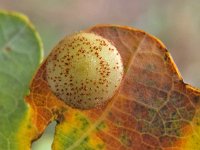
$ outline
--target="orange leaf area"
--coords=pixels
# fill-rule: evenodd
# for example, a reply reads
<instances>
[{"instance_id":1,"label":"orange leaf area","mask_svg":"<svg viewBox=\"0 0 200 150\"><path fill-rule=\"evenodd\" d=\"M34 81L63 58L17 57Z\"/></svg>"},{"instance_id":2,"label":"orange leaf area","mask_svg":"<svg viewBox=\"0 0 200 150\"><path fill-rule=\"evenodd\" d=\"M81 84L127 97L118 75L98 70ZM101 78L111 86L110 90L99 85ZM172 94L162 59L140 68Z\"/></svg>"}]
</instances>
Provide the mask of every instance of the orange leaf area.
<instances>
[{"instance_id":1,"label":"orange leaf area","mask_svg":"<svg viewBox=\"0 0 200 150\"><path fill-rule=\"evenodd\" d=\"M39 69L32 82L30 89L30 95L25 98L32 109L32 122L37 128L38 132L38 136L42 133L48 124L53 120L57 120L58 124L56 128L56 132L53 145L53 149L86 149L127 150L131 149L136 150L156 150L160 149L167 150L198 149L200 142L200 116L199 112L200 100L200 91L184 83L182 78L165 46L158 40L154 37L142 31L127 27L115 26L108 26L96 26L85 31L97 34L109 40L118 50L122 58L125 72L119 91L108 104L100 107L88 110L80 110L69 107L56 97L51 91L46 81L45 61Z\"/></svg>"}]
</instances>

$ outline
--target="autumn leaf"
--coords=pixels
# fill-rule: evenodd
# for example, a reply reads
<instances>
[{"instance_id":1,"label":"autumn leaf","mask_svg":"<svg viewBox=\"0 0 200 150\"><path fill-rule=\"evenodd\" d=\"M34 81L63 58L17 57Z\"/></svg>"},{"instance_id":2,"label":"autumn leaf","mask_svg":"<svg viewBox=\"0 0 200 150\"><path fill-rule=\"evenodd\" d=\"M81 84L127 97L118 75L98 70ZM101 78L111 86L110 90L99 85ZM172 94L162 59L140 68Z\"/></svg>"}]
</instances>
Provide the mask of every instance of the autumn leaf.
<instances>
[{"instance_id":1,"label":"autumn leaf","mask_svg":"<svg viewBox=\"0 0 200 150\"><path fill-rule=\"evenodd\" d=\"M30 112L28 107L24 100L25 95L27 95L29 91L29 84L32 77L41 60L42 54L42 45L38 34L27 18L27 17L21 14L13 12L0 11L0 150L30 149L30 144L32 140L37 137L36 130L34 130L30 120Z\"/></svg>"},{"instance_id":2,"label":"autumn leaf","mask_svg":"<svg viewBox=\"0 0 200 150\"><path fill-rule=\"evenodd\" d=\"M97 149L115 150L117 149L122 150L131 149L138 150L153 149L151 150L161 149L166 150L199 149L200 139L200 116L199 112L200 96L200 91L187 84L185 84L172 59L165 46L156 38L142 31L129 27L106 25L96 26L84 31L86 33L92 33L102 37L112 43L116 48L121 56L124 69L124 75L117 93L108 102L89 109L82 109L76 108L76 104L68 105L73 99L62 101L62 93L52 91L52 88L47 79L52 77L47 74L49 70L48 68L49 58L57 60L59 54L57 53L52 57L57 50L61 52L67 50L66 46L58 47L64 42L61 41L43 63L38 70L32 81L30 89L30 94L26 98L32 110L32 124L37 127L38 133L41 134L49 123L53 120L57 120L56 132L52 148L56 150L68 149L69 150L76 149L99 150ZM61 77L60 81L64 80ZM55 82L50 80L53 84Z\"/></svg>"},{"instance_id":3,"label":"autumn leaf","mask_svg":"<svg viewBox=\"0 0 200 150\"><path fill-rule=\"evenodd\" d=\"M70 38L66 38L59 43L39 68L32 81L29 92L29 83L40 61L41 55L41 44L39 36L30 23L27 18L20 14L1 11L0 14L0 105L0 149L30 149L32 141L38 139L50 122L54 120L58 122L52 148L56 150L71 149L95 149L114 149L128 149L141 150L150 149L176 150L189 149L199 149L200 133L200 116L199 111L200 91L184 83L182 78L165 46L156 38L142 31L128 27L116 26L96 26L82 32L81 37L88 38L94 42L91 48L90 43L81 41L80 36L76 37L74 43L79 46L73 49L77 50L84 55L85 49L79 49L80 43L91 50L96 49L95 57L101 60L106 57L106 61L113 69L109 68L105 62L100 61L103 69L99 70L103 77L95 75L89 76L93 79L99 78L105 87L103 88L96 84L96 82L91 82L89 91L84 87L85 93L77 93L75 96L64 92L70 88L74 88L72 85L68 86L63 91L64 83L68 77L63 75L63 71L59 70L60 66L68 62L58 60L60 54L64 58L67 47L62 45L69 41ZM69 68L65 66L65 70L72 69L71 75L76 79L68 79L76 82L89 73L94 73L86 67L88 73L83 70L77 72L77 68ZM76 57L84 62L76 61L74 65L82 70L86 65L92 65L79 55ZM92 99L89 103L83 99L78 99L81 94L85 97ZM59 61L58 66L53 68L58 70L53 72L52 67L55 61ZM120 65L119 55L122 59L123 69ZM120 78L109 78L109 74L112 77L115 75ZM109 95L114 92L115 93L111 100ZM106 53L99 53L99 48ZM92 62L99 62L92 57ZM97 94L104 90L103 94ZM28 104L28 106L24 101L24 97ZM117 69L117 72L110 72ZM71 63L71 59L66 61ZM107 50L111 51L112 56ZM98 90L94 93L93 89Z\"/></svg>"}]
</instances>

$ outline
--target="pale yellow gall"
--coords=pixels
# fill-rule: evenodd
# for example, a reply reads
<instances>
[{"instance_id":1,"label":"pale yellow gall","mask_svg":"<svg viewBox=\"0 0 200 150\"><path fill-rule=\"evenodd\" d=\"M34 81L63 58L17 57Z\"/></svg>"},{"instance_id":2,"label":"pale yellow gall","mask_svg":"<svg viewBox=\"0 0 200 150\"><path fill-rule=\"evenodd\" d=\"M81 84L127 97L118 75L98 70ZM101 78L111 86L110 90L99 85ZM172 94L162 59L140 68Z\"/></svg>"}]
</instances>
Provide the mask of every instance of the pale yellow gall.
<instances>
[{"instance_id":1,"label":"pale yellow gall","mask_svg":"<svg viewBox=\"0 0 200 150\"><path fill-rule=\"evenodd\" d=\"M63 39L53 50L47 59L46 66L46 78L50 88L54 92L57 97L63 101L68 105L75 108L83 109L87 109L95 107L105 103L111 99L114 95L119 87L123 76L123 66L122 62L121 57L117 50L109 41L102 37L91 33L86 33L82 32Z\"/></svg>"}]
</instances>

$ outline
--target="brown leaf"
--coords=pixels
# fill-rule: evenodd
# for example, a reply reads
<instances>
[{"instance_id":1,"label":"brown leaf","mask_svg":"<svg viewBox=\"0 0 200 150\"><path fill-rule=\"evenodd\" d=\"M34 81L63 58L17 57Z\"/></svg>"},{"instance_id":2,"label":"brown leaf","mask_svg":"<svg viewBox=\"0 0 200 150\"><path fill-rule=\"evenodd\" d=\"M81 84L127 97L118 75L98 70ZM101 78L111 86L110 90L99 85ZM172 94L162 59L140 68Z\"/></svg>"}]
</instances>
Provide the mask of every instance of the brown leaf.
<instances>
[{"instance_id":1,"label":"brown leaf","mask_svg":"<svg viewBox=\"0 0 200 150\"><path fill-rule=\"evenodd\" d=\"M118 26L103 25L93 27L85 31L97 34L109 40L118 50L122 58L124 69L124 76L118 92L108 104L88 110L81 110L72 108L66 105L53 94L48 85L46 79L46 60L39 69L32 82L30 95L26 98L28 102L33 109L34 113L32 121L36 126L40 135L44 130L50 121L56 119L59 123L57 126L56 133L53 145L53 149L80 149L84 147L94 149L119 149L123 150L128 149L140 150L151 149L162 149L169 150L173 148L177 150L184 149L194 149L198 148L200 131L199 124L199 115L200 91L184 83L182 78L165 46L156 38L142 31L133 28Z\"/></svg>"}]
</instances>

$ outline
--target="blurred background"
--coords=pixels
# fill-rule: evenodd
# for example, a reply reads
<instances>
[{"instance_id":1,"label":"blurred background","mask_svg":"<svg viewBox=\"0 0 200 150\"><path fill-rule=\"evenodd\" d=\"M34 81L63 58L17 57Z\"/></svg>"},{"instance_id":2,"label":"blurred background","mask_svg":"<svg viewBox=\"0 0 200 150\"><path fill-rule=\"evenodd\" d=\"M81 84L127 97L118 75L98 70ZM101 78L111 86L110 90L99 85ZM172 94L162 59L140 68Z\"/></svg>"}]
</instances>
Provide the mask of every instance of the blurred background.
<instances>
[{"instance_id":1,"label":"blurred background","mask_svg":"<svg viewBox=\"0 0 200 150\"><path fill-rule=\"evenodd\" d=\"M58 0L16 0L0 0L0 9L12 10L21 12L28 16L33 23L40 34L44 43L45 57L55 45L61 39L66 35L73 33L97 24L116 24L130 26L144 30L160 39L166 45L179 69L185 81L186 82L200 88L200 0L194 0L148 0ZM37 141L33 143L33 150L50 150L54 132L55 124L53 121L47 129L42 137Z\"/></svg>"}]
</instances>

